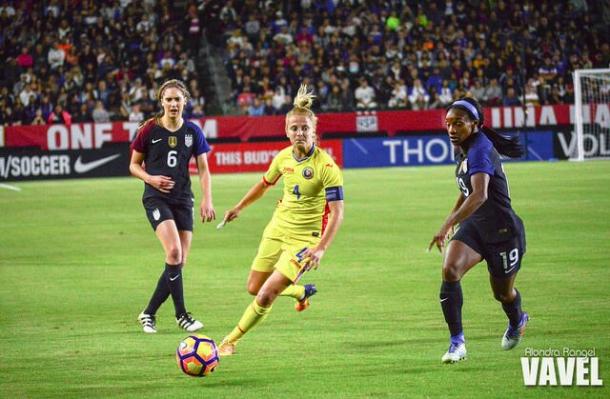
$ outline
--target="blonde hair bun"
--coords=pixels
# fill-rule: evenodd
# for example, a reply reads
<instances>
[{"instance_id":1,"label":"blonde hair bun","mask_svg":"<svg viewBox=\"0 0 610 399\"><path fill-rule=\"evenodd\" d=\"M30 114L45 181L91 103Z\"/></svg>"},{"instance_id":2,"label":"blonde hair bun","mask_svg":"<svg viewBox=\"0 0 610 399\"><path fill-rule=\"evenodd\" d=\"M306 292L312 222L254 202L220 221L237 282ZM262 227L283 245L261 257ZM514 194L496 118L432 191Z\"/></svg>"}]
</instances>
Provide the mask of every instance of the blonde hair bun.
<instances>
[{"instance_id":1,"label":"blonde hair bun","mask_svg":"<svg viewBox=\"0 0 610 399\"><path fill-rule=\"evenodd\" d=\"M313 93L313 91L308 91L308 88L306 84L301 84L296 96L294 99L293 104L296 109L300 109L311 110L313 103L314 98L317 97Z\"/></svg>"}]
</instances>

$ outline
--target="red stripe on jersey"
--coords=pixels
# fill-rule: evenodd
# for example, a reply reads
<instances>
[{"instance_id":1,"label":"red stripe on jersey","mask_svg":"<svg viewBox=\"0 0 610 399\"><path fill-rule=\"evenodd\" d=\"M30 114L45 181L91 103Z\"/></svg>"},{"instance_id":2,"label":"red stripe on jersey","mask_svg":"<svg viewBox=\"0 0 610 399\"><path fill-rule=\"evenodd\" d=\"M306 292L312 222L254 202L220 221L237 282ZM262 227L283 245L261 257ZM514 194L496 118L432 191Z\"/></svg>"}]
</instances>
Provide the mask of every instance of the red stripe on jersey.
<instances>
[{"instance_id":1,"label":"red stripe on jersey","mask_svg":"<svg viewBox=\"0 0 610 399\"><path fill-rule=\"evenodd\" d=\"M144 154L145 151L145 143L148 136L152 130L156 126L156 122L154 118L152 118L142 126L139 130L135 138L131 144L130 148Z\"/></svg>"},{"instance_id":2,"label":"red stripe on jersey","mask_svg":"<svg viewBox=\"0 0 610 399\"><path fill-rule=\"evenodd\" d=\"M328 217L330 213L330 208L328 204L328 201L326 201L324 212L322 217L322 221L321 236L323 235L328 223Z\"/></svg>"},{"instance_id":3,"label":"red stripe on jersey","mask_svg":"<svg viewBox=\"0 0 610 399\"><path fill-rule=\"evenodd\" d=\"M272 182L267 181L267 180L263 175L262 179L263 183L267 186L272 186L276 184L280 177L280 176Z\"/></svg>"}]
</instances>

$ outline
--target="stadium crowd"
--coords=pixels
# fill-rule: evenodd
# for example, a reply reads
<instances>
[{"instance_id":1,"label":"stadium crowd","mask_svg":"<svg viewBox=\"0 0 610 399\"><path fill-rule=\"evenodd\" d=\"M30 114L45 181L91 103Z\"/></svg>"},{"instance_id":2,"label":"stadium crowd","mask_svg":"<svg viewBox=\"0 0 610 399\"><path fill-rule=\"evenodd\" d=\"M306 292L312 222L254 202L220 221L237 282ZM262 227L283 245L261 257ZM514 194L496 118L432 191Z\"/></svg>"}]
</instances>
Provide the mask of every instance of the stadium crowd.
<instances>
[{"instance_id":1,"label":"stadium crowd","mask_svg":"<svg viewBox=\"0 0 610 399\"><path fill-rule=\"evenodd\" d=\"M485 105L512 105L569 103L573 101L572 70L579 68L608 67L610 62L609 5L604 2L577 0L556 2L551 0L510 2L506 1L419 1L309 0L276 2L250 0L207 3L216 19L212 21L214 36L223 31L225 40L216 43L224 46L227 70L233 85L233 96L243 115L284 114L299 82L315 86L321 110L329 112L374 109L418 109L441 108L468 93Z\"/></svg>"},{"instance_id":2,"label":"stadium crowd","mask_svg":"<svg viewBox=\"0 0 610 399\"><path fill-rule=\"evenodd\" d=\"M119 120L140 121L157 109L156 93L158 85L167 79L176 78L185 81L193 97L186 114L190 117L203 116L204 97L199 86L195 60L201 33L201 21L196 4L191 4L182 12L173 11L170 0L121 0L97 1L89 0L7 1L0 1L0 61L2 65L0 75L0 124L40 124Z\"/></svg>"},{"instance_id":3,"label":"stadium crowd","mask_svg":"<svg viewBox=\"0 0 610 399\"><path fill-rule=\"evenodd\" d=\"M0 0L0 125L61 123L118 120L141 121L157 110L156 92L160 83L173 77L185 81L193 97L185 113L187 117L203 117L206 103L195 64L202 33L222 52L232 87L232 96L239 114L255 115L285 114L301 82L315 87L317 111L331 112L376 109L420 109L441 108L468 93L485 105L511 105L569 103L573 101L572 70L610 66L610 4L591 0L549 1L523 1L441 0L422 2L411 0L192 0L179 8L168 0L72 0L18 1Z\"/></svg>"}]
</instances>

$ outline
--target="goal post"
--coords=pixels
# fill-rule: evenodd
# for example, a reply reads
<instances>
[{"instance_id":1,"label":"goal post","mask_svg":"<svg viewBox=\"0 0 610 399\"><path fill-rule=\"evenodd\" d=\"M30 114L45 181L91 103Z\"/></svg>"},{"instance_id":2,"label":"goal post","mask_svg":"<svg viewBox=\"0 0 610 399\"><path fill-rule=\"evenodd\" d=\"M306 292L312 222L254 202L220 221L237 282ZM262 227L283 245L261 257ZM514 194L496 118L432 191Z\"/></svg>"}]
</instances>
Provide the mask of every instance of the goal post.
<instances>
[{"instance_id":1,"label":"goal post","mask_svg":"<svg viewBox=\"0 0 610 399\"><path fill-rule=\"evenodd\" d=\"M583 161L589 159L610 158L610 69L582 69L573 71L574 83L574 129L576 142L573 151L569 156L571 160Z\"/></svg>"}]
</instances>

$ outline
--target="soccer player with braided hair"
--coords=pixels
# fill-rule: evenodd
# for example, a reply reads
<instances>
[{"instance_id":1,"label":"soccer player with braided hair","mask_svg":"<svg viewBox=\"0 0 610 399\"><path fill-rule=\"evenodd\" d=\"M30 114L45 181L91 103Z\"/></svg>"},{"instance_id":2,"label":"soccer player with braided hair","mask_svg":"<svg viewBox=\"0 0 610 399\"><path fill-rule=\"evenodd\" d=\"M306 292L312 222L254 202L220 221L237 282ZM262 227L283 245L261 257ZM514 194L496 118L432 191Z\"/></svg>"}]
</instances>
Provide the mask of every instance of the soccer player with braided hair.
<instances>
[{"instance_id":1,"label":"soccer player with braided hair","mask_svg":"<svg viewBox=\"0 0 610 399\"><path fill-rule=\"evenodd\" d=\"M527 313L521 310L521 295L513 285L526 248L523 222L512 209L507 179L501 163L500 154L510 157L520 157L524 152L517 138L508 138L483 125L484 115L478 102L469 96L453 102L448 108L445 120L449 138L456 149L456 178L460 194L455 205L438 232L433 237L429 249L436 245L440 251L444 251L440 297L441 307L450 332L450 347L442 357L442 363L453 363L466 358L466 349L461 314L463 300L460 281L464 274L484 259L487 263L492 291L509 319L509 324L502 337L501 346L504 350L512 349L519 343L529 318ZM447 238L457 225L457 230L445 246Z\"/></svg>"},{"instance_id":2,"label":"soccer player with braided hair","mask_svg":"<svg viewBox=\"0 0 610 399\"><path fill-rule=\"evenodd\" d=\"M317 292L314 284L303 285L297 284L304 272L317 267L338 231L343 219L343 182L342 173L330 155L317 146L316 126L317 118L311 109L314 97L303 84L295 97L292 110L286 114L285 131L292 145L277 153L262 180L255 184L235 206L225 213L224 223L233 222L243 209L260 198L283 176L283 196L263 233L257 254L252 264L247 285L249 293L255 296L254 300L249 304L235 328L224 338L219 347L220 356L232 355L239 340L271 311L272 304L279 295L296 298L296 310L301 311L309 307L309 298Z\"/></svg>"},{"instance_id":3,"label":"soccer player with braided hair","mask_svg":"<svg viewBox=\"0 0 610 399\"><path fill-rule=\"evenodd\" d=\"M149 221L163 247L165 254L165 265L152 296L147 306L137 317L145 333L156 333L156 311L170 295L174 304L176 320L179 327L191 333L202 328L203 324L188 313L184 302L182 273L192 241L194 202L190 179L189 164L191 157L195 157L202 191L202 199L199 209L201 222L209 222L215 219L215 211L212 203L211 182L206 153L211 151L202 131L196 124L183 119L182 114L185 106L190 97L189 93L182 81L171 79L162 84L157 93L157 98L161 106L160 113L142 123L131 146L132 152L129 169L131 174L146 182L142 201Z\"/></svg>"}]
</instances>

